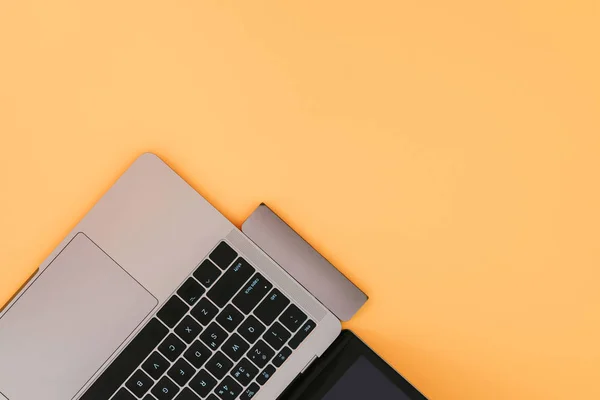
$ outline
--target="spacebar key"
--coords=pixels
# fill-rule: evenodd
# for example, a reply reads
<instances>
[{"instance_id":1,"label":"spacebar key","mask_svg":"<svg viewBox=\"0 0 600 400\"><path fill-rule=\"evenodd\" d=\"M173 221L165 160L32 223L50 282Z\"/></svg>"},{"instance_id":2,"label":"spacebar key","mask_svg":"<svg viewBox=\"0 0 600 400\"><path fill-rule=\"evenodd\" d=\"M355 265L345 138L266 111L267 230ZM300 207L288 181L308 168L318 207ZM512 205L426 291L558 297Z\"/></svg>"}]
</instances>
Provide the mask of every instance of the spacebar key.
<instances>
[{"instance_id":1,"label":"spacebar key","mask_svg":"<svg viewBox=\"0 0 600 400\"><path fill-rule=\"evenodd\" d=\"M246 261L239 256L237 260L236 260L216 283L207 295L217 306L222 307L234 296L246 281L248 281L255 271L253 267Z\"/></svg>"},{"instance_id":2,"label":"spacebar key","mask_svg":"<svg viewBox=\"0 0 600 400\"><path fill-rule=\"evenodd\" d=\"M164 325L154 317L137 335L129 344L113 361L109 366L79 400L104 400L109 399L142 362L162 340L166 336L169 331Z\"/></svg>"}]
</instances>

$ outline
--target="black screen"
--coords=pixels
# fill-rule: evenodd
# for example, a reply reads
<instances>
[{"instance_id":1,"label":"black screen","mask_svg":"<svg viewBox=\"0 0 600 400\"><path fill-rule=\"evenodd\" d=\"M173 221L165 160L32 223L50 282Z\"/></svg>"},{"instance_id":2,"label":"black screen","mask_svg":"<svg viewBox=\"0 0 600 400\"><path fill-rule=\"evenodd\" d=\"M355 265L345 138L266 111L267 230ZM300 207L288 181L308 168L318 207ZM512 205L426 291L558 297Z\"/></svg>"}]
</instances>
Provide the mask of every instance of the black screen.
<instances>
[{"instance_id":1,"label":"black screen","mask_svg":"<svg viewBox=\"0 0 600 400\"><path fill-rule=\"evenodd\" d=\"M322 400L368 400L372 399L383 400L411 400L408 396L401 391L398 387L373 365L364 356L360 356L349 368L328 392L322 398Z\"/></svg>"}]
</instances>

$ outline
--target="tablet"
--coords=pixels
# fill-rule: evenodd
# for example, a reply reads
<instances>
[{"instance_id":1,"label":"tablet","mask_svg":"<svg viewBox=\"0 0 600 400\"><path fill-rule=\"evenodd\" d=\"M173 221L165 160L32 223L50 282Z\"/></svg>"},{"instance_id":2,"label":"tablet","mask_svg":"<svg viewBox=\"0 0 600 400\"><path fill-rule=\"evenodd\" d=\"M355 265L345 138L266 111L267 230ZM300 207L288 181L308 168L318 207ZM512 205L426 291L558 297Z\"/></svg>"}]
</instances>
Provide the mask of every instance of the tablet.
<instances>
[{"instance_id":1,"label":"tablet","mask_svg":"<svg viewBox=\"0 0 600 400\"><path fill-rule=\"evenodd\" d=\"M345 330L323 356L319 359L293 383L285 393L280 396L279 400L392 400L428 400L421 393L350 331Z\"/></svg>"}]
</instances>

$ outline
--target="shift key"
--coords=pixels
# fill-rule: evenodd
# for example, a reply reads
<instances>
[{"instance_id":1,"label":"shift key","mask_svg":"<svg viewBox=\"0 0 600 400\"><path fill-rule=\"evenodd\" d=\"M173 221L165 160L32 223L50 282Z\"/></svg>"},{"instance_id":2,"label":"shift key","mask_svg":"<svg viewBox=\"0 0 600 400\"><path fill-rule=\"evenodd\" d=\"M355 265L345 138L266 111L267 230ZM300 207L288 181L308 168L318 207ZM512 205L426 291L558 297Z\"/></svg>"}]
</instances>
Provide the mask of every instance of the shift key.
<instances>
[{"instance_id":1,"label":"shift key","mask_svg":"<svg viewBox=\"0 0 600 400\"><path fill-rule=\"evenodd\" d=\"M242 258L240 256L227 270L211 289L207 295L217 306L221 307L225 306L230 299L234 296L246 281L251 277L255 270L249 263Z\"/></svg>"}]
</instances>

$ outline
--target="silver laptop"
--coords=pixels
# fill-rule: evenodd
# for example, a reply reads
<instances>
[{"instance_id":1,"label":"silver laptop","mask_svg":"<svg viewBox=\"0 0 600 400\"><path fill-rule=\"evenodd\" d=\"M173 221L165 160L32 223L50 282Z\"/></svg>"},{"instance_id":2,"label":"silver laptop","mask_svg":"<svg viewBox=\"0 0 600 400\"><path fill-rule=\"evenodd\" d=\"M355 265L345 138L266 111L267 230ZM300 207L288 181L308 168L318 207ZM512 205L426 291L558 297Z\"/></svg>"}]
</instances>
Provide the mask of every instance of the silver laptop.
<instances>
[{"instance_id":1,"label":"silver laptop","mask_svg":"<svg viewBox=\"0 0 600 400\"><path fill-rule=\"evenodd\" d=\"M138 158L44 262L32 278L0 313L0 400L199 400L274 400L315 357L322 354L341 331L340 320L305 288L310 282L301 284L214 208L154 154L145 154ZM305 276L309 281L323 279L318 273ZM334 302L336 292L324 290Z\"/></svg>"}]
</instances>

